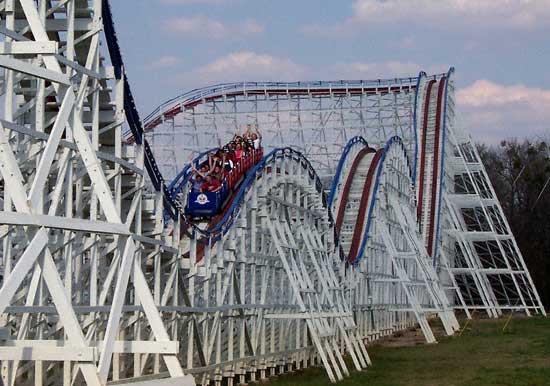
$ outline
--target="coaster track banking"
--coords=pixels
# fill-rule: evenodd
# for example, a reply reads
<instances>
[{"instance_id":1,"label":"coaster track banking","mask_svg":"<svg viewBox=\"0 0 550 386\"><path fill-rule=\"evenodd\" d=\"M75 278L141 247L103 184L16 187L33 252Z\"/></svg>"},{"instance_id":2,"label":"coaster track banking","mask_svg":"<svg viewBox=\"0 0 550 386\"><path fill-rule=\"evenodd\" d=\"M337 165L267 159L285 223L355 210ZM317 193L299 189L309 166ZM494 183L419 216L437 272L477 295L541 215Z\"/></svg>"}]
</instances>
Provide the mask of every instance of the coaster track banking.
<instances>
[{"instance_id":1,"label":"coaster track banking","mask_svg":"<svg viewBox=\"0 0 550 386\"><path fill-rule=\"evenodd\" d=\"M0 352L2 382L7 385L102 385L123 379L182 385L252 381L299 368L321 364L333 382L350 374L342 354L347 353L355 370L363 369L371 362L364 343L418 323L428 343L436 340L427 320L430 315L438 316L449 336L459 327L452 309L481 309L496 317L505 309L545 314L539 298L473 144L451 125L454 112L452 73L384 81L362 81L234 84L199 90L173 100L147 118L142 126L124 69L108 1L59 1L5 0L0 7L6 40L0 64L4 69L4 119L0 120L2 283L0 291ZM236 96L285 95L350 98L368 94L398 97L415 92L410 132L394 127L409 137L400 139L382 130L373 150L364 138L354 137L344 147L327 197L324 183L309 158L293 148L273 149L248 174L221 216L204 229L186 218L181 205L189 175L187 167L167 186L144 133L161 121L194 106ZM104 31L112 66L107 66L100 53L100 32ZM133 142L129 143L121 127L126 120ZM145 172L154 190L146 191Z\"/></svg>"},{"instance_id":2,"label":"coaster track banking","mask_svg":"<svg viewBox=\"0 0 550 386\"><path fill-rule=\"evenodd\" d=\"M437 241L440 201L442 182L444 151L445 140L444 135L444 123L445 117L444 113L445 103L447 99L447 76L443 76L439 80L431 79L427 83L423 105L423 112L419 134L420 150L418 157L419 162L418 166L417 199L417 216L420 220L421 232L427 240L427 246L429 255L434 257ZM455 70L451 69L450 73Z\"/></svg>"},{"instance_id":3,"label":"coaster track banking","mask_svg":"<svg viewBox=\"0 0 550 386\"><path fill-rule=\"evenodd\" d=\"M362 138L354 138L348 144L339 163L342 167L337 174L331 188L332 208L337 211L336 228L342 222L344 217L350 215L353 225L347 233L352 236L343 241L344 231L339 233L348 265L348 283L352 284L349 289L356 296L352 304L360 310L373 307L382 310L391 303L383 294L399 299L398 304L392 304L389 309L413 312L428 342L434 342L435 338L427 322L427 314L438 313L449 336L458 328L458 324L422 241L416 229L414 193L412 189L412 173L404 146L398 137L392 137L383 148L375 151ZM356 182L359 189L354 192L350 187Z\"/></svg>"}]
</instances>

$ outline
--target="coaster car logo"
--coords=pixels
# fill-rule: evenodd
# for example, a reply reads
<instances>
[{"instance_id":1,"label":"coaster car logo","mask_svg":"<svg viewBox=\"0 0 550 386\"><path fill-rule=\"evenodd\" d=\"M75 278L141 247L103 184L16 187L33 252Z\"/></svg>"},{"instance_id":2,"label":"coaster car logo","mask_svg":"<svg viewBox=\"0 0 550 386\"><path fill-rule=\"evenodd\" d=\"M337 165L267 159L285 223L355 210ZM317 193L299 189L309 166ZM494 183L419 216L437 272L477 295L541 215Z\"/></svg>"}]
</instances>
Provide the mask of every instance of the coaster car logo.
<instances>
[{"instance_id":1,"label":"coaster car logo","mask_svg":"<svg viewBox=\"0 0 550 386\"><path fill-rule=\"evenodd\" d=\"M210 202L205 194L199 194L197 197L195 202L201 205L203 205Z\"/></svg>"}]
</instances>

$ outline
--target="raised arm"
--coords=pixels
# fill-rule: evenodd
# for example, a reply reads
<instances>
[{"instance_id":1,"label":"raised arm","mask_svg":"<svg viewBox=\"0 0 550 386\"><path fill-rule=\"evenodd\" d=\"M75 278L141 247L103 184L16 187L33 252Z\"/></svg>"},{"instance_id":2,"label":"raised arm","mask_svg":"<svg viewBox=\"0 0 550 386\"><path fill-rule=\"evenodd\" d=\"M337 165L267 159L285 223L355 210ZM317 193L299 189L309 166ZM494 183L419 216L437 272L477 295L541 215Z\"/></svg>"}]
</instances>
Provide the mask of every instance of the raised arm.
<instances>
[{"instance_id":1,"label":"raised arm","mask_svg":"<svg viewBox=\"0 0 550 386\"><path fill-rule=\"evenodd\" d=\"M212 170L215 165L214 157L211 152L210 154L209 152L208 157L209 170Z\"/></svg>"},{"instance_id":2,"label":"raised arm","mask_svg":"<svg viewBox=\"0 0 550 386\"><path fill-rule=\"evenodd\" d=\"M194 162L192 162L191 165L192 171L197 174L204 178L205 176L201 171L197 169Z\"/></svg>"},{"instance_id":3,"label":"raised arm","mask_svg":"<svg viewBox=\"0 0 550 386\"><path fill-rule=\"evenodd\" d=\"M240 136L241 129L241 125L239 125L235 131L235 135L234 133L233 140L234 140L239 136Z\"/></svg>"}]
</instances>

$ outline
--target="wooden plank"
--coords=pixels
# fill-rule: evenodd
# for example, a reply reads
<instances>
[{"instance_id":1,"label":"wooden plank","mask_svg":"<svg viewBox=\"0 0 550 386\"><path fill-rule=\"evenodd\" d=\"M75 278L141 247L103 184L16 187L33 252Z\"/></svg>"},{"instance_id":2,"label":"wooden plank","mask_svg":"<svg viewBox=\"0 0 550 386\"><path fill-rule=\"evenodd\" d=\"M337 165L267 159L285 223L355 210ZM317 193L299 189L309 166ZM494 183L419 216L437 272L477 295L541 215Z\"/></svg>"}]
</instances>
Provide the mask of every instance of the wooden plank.
<instances>
[{"instance_id":1,"label":"wooden plank","mask_svg":"<svg viewBox=\"0 0 550 386\"><path fill-rule=\"evenodd\" d=\"M51 81L58 84L63 84L70 87L71 83L67 75L41 67L32 64L24 61L7 57L0 56L0 67L3 67L9 69L42 79Z\"/></svg>"},{"instance_id":2,"label":"wooden plank","mask_svg":"<svg viewBox=\"0 0 550 386\"><path fill-rule=\"evenodd\" d=\"M57 53L58 49L58 43L52 41L46 42L24 41L19 42L10 42L0 43L0 55L4 55L31 54L48 54L52 55Z\"/></svg>"},{"instance_id":3,"label":"wooden plank","mask_svg":"<svg viewBox=\"0 0 550 386\"><path fill-rule=\"evenodd\" d=\"M113 353L130 354L128 353L138 354L177 354L179 351L179 342L175 341L168 341L162 342L141 340L139 341L131 341L115 340L113 346ZM65 347L66 341L62 340L8 340L2 344L6 347ZM89 347L96 348L98 352L102 352L104 343L103 341L92 341L89 343Z\"/></svg>"},{"instance_id":4,"label":"wooden plank","mask_svg":"<svg viewBox=\"0 0 550 386\"><path fill-rule=\"evenodd\" d=\"M116 385L137 386L195 386L194 378L190 375L184 376L171 378L157 379L152 379L137 381L134 379L130 379L107 383L107 385L112 386Z\"/></svg>"},{"instance_id":5,"label":"wooden plank","mask_svg":"<svg viewBox=\"0 0 550 386\"><path fill-rule=\"evenodd\" d=\"M98 221L94 221L72 218L59 217L46 215L30 214L14 212L0 212L0 223L4 224L24 226L35 226L58 229L104 234L130 235L127 225Z\"/></svg>"},{"instance_id":6,"label":"wooden plank","mask_svg":"<svg viewBox=\"0 0 550 386\"><path fill-rule=\"evenodd\" d=\"M68 361L91 362L95 360L96 356L96 349L89 347L83 347L65 346L61 347L47 346L28 346L24 347L20 346L16 347L10 347L2 346L0 349L0 360L22 360L35 361L39 360L56 361Z\"/></svg>"}]
</instances>

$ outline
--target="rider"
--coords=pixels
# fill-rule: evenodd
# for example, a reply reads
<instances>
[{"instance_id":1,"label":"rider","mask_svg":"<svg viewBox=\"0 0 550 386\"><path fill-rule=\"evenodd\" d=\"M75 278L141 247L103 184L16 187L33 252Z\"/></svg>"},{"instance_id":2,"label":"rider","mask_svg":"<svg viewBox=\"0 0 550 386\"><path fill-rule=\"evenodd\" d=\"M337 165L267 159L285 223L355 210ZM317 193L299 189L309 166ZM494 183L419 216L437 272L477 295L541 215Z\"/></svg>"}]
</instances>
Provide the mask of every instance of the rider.
<instances>
[{"instance_id":1,"label":"rider","mask_svg":"<svg viewBox=\"0 0 550 386\"><path fill-rule=\"evenodd\" d=\"M258 125L256 122L255 127L255 133L253 133L251 134L251 138L253 141L254 149L257 150L261 148L261 142L262 136L259 130Z\"/></svg>"},{"instance_id":2,"label":"rider","mask_svg":"<svg viewBox=\"0 0 550 386\"><path fill-rule=\"evenodd\" d=\"M202 185L201 187L201 191L212 192L216 192L220 190L222 186L221 182L216 178L209 174L205 177L205 181Z\"/></svg>"}]
</instances>

